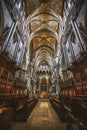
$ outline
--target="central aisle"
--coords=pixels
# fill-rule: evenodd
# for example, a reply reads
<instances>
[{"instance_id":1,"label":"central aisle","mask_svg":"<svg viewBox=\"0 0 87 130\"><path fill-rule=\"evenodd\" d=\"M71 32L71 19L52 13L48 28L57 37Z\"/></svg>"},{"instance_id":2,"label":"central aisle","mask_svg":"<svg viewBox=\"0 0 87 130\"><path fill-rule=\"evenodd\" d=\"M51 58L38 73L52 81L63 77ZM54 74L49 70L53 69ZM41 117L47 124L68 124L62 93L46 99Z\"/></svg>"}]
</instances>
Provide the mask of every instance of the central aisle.
<instances>
[{"instance_id":1,"label":"central aisle","mask_svg":"<svg viewBox=\"0 0 87 130\"><path fill-rule=\"evenodd\" d=\"M15 125L14 125L13 129L10 130L65 130L66 124L65 122L65 124L60 122L60 121L56 114L51 105L48 101L41 101L43 100L39 101L39 102L31 114L26 123L19 123Z\"/></svg>"},{"instance_id":2,"label":"central aisle","mask_svg":"<svg viewBox=\"0 0 87 130\"><path fill-rule=\"evenodd\" d=\"M28 120L28 126L29 130L65 130L65 126L62 124L60 122L57 116L56 115L56 114L52 108L52 107L49 102L46 102L40 101L32 113L29 119Z\"/></svg>"}]
</instances>

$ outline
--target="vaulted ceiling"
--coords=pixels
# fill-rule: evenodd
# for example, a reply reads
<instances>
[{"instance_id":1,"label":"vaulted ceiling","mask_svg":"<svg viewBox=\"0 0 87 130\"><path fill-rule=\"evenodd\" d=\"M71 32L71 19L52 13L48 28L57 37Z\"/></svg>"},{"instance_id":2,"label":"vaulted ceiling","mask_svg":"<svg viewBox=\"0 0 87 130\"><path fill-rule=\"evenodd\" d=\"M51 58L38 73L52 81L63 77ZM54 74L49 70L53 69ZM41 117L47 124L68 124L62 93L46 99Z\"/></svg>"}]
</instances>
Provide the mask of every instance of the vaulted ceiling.
<instances>
[{"instance_id":1,"label":"vaulted ceiling","mask_svg":"<svg viewBox=\"0 0 87 130\"><path fill-rule=\"evenodd\" d=\"M61 13L62 15L62 8L63 0L26 0L26 1L27 19L26 24L29 24L30 30L30 50L31 54L35 61L35 65L37 69L43 62L51 67L53 66L53 59L55 55L56 50L58 42L58 38L59 26L62 22Z\"/></svg>"}]
</instances>

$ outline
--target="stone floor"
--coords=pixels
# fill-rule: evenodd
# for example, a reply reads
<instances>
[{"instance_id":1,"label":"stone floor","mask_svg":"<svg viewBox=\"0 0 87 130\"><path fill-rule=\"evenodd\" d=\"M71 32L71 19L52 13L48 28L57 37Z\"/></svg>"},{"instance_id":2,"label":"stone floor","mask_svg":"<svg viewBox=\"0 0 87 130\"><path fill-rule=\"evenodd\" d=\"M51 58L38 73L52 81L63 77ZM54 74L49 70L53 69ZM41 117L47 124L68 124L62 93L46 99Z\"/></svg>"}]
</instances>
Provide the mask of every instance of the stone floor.
<instances>
[{"instance_id":1,"label":"stone floor","mask_svg":"<svg viewBox=\"0 0 87 130\"><path fill-rule=\"evenodd\" d=\"M28 122L23 122L13 123L11 129L12 130L66 130L66 125L68 124L64 123L61 123L58 117L53 109L51 105L48 101L42 102L44 101L39 101L39 102L29 117L27 121ZM77 130L76 128L75 130Z\"/></svg>"}]
</instances>

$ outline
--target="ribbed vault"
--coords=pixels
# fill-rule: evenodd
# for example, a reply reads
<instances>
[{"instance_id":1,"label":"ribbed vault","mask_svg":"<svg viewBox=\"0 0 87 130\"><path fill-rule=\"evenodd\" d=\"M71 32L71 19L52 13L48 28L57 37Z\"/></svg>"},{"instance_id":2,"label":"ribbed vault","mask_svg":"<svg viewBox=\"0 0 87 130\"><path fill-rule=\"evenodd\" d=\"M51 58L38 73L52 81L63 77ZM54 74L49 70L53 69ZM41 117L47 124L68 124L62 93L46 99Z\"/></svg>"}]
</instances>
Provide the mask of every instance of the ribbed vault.
<instances>
[{"instance_id":1,"label":"ribbed vault","mask_svg":"<svg viewBox=\"0 0 87 130\"><path fill-rule=\"evenodd\" d=\"M29 24L30 30L30 44L29 42L30 48L30 53L32 57L33 57L35 62L34 61L34 66L36 69L37 72L37 68L43 63L44 60L50 67L50 70L52 66L53 68L53 59L55 55L56 50L57 51L59 28L62 23L61 13L62 9L62 6L63 0L36 0L30 1L32 0L26 0L27 16L26 24Z\"/></svg>"}]
</instances>

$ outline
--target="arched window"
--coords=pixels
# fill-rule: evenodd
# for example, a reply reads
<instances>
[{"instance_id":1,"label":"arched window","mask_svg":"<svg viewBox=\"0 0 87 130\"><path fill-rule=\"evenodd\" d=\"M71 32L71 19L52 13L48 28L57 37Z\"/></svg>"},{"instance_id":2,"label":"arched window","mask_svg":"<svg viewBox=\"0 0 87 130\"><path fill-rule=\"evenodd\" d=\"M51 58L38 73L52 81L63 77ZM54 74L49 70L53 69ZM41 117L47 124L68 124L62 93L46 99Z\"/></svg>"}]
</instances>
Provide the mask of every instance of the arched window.
<instances>
[{"instance_id":1,"label":"arched window","mask_svg":"<svg viewBox=\"0 0 87 130\"><path fill-rule=\"evenodd\" d=\"M74 44L76 41L76 40L74 32L71 34L70 42L71 40Z\"/></svg>"},{"instance_id":2,"label":"arched window","mask_svg":"<svg viewBox=\"0 0 87 130\"><path fill-rule=\"evenodd\" d=\"M87 9L86 7L85 19L85 28L87 31Z\"/></svg>"},{"instance_id":3,"label":"arched window","mask_svg":"<svg viewBox=\"0 0 87 130\"><path fill-rule=\"evenodd\" d=\"M0 36L1 34L4 29L4 19L2 7L1 2L0 3Z\"/></svg>"},{"instance_id":4,"label":"arched window","mask_svg":"<svg viewBox=\"0 0 87 130\"><path fill-rule=\"evenodd\" d=\"M18 37L16 31L13 36L13 43L19 42L18 41Z\"/></svg>"},{"instance_id":5,"label":"arched window","mask_svg":"<svg viewBox=\"0 0 87 130\"><path fill-rule=\"evenodd\" d=\"M65 11L66 10L68 6L67 1L65 1L64 6Z\"/></svg>"}]
</instances>

